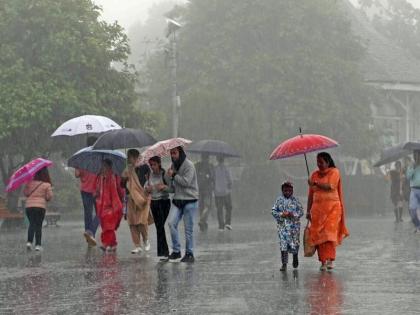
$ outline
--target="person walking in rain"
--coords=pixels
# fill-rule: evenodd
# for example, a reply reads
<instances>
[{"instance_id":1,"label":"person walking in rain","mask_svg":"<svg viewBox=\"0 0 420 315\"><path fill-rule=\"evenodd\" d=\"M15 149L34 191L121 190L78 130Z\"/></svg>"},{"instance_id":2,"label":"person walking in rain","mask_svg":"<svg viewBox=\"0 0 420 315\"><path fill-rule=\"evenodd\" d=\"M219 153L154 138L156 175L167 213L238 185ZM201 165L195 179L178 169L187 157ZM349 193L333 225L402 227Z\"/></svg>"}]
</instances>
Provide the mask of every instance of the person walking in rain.
<instances>
[{"instance_id":1,"label":"person walking in rain","mask_svg":"<svg viewBox=\"0 0 420 315\"><path fill-rule=\"evenodd\" d=\"M75 177L80 180L80 187L81 195L84 211L84 236L89 246L96 246L95 236L99 223L98 218L96 214L96 207L95 200L94 196L97 178L97 175L81 169L75 169ZM89 137L87 140L87 146L92 146L95 142L97 137Z\"/></svg>"},{"instance_id":2,"label":"person walking in rain","mask_svg":"<svg viewBox=\"0 0 420 315\"><path fill-rule=\"evenodd\" d=\"M214 181L215 183L214 188L215 202L217 210L218 221L219 225L219 230L223 231L225 227L226 229L231 230L232 228L231 224L232 208L231 196L232 184L232 179L230 173L228 169L224 163L224 156L217 156L218 165L215 166L214 171ZM224 216L224 208L226 212Z\"/></svg>"},{"instance_id":3,"label":"person walking in rain","mask_svg":"<svg viewBox=\"0 0 420 315\"><path fill-rule=\"evenodd\" d=\"M277 223L280 246L282 266L280 271L287 271L288 257L290 252L293 256L293 268L298 268L299 263L298 260L298 254L300 243L300 219L303 215L303 207L297 198L293 196L293 186L291 182L286 182L281 185L282 195L277 198L272 209L272 214Z\"/></svg>"},{"instance_id":4,"label":"person walking in rain","mask_svg":"<svg viewBox=\"0 0 420 315\"><path fill-rule=\"evenodd\" d=\"M309 230L310 244L315 247L318 254L318 258L321 263L320 271L322 271L334 269L333 264L336 258L336 247L341 244L343 239L349 235L345 222L345 211L340 172L336 167L334 161L329 153L325 152L320 152L317 156L317 162L318 170L313 172L308 182L309 188L307 212L307 219L310 220Z\"/></svg>"},{"instance_id":5,"label":"person walking in rain","mask_svg":"<svg viewBox=\"0 0 420 315\"><path fill-rule=\"evenodd\" d=\"M149 159L149 164L152 170L148 180L145 185L146 191L151 194L151 209L155 224L157 236L157 257L169 257L169 252L165 230L165 224L170 210L171 204L169 193L169 189L167 181L165 177L165 171L162 167L162 162L160 157L156 156Z\"/></svg>"},{"instance_id":6,"label":"person walking in rain","mask_svg":"<svg viewBox=\"0 0 420 315\"><path fill-rule=\"evenodd\" d=\"M102 244L101 249L108 252L115 251L117 246L116 230L118 229L123 214L122 210L123 206L122 201L124 196L124 192L121 186L121 178L113 173L112 168L112 161L108 159L104 159L101 171L98 177L95 191L96 205L98 215L101 227L101 240Z\"/></svg>"},{"instance_id":7,"label":"person walking in rain","mask_svg":"<svg viewBox=\"0 0 420 315\"><path fill-rule=\"evenodd\" d=\"M394 167L394 169L389 172L391 182L390 197L392 202L394 206L395 222L402 222L403 200L403 186L404 176L402 173L402 165L400 161L396 161Z\"/></svg>"},{"instance_id":8,"label":"person walking in rain","mask_svg":"<svg viewBox=\"0 0 420 315\"><path fill-rule=\"evenodd\" d=\"M414 151L414 163L412 166L408 167L406 175L410 182L411 194L410 192L409 210L412 221L415 226L415 232L420 232L420 221L418 213L420 206L420 151Z\"/></svg>"},{"instance_id":9,"label":"person walking in rain","mask_svg":"<svg viewBox=\"0 0 420 315\"><path fill-rule=\"evenodd\" d=\"M208 154L202 154L200 163L199 161L195 166L197 174L198 184L200 194L199 209L200 218L199 222L199 226L201 231L206 231L208 228L208 220L209 212L211 211L213 194L214 184L214 166L210 163Z\"/></svg>"},{"instance_id":10,"label":"person walking in rain","mask_svg":"<svg viewBox=\"0 0 420 315\"><path fill-rule=\"evenodd\" d=\"M181 146L170 150L172 164L167 172L170 182L171 191L174 193L172 205L168 218L168 222L170 230L172 242L172 252L169 257L169 261L175 261L181 258L181 247L179 238L178 225L182 217L184 221L184 225L186 244L185 255L181 260L181 262L193 263L195 259L194 256L194 220L198 207L199 192L198 187L196 171L194 165L186 156L184 149Z\"/></svg>"},{"instance_id":11,"label":"person walking in rain","mask_svg":"<svg viewBox=\"0 0 420 315\"><path fill-rule=\"evenodd\" d=\"M128 160L127 168L124 172L123 177L123 181L125 184L127 195L127 212L125 216L129 226L133 243L135 247L131 252L133 254L137 254L144 250L145 251L150 251L150 244L148 234L148 227L150 211L150 197L144 189L140 181L139 175L137 171L140 168L136 168L136 163L139 158L139 151L135 149L130 149L127 153L127 162ZM143 248L141 245L143 240Z\"/></svg>"},{"instance_id":12,"label":"person walking in rain","mask_svg":"<svg viewBox=\"0 0 420 315\"><path fill-rule=\"evenodd\" d=\"M26 198L26 213L29 223L27 242L27 249L32 249L33 240L35 235L35 250L39 251L43 248L41 247L42 233L42 226L45 215L47 202L51 200L53 196L50 176L47 168L43 168L37 172L34 177L24 188L24 194Z\"/></svg>"}]
</instances>

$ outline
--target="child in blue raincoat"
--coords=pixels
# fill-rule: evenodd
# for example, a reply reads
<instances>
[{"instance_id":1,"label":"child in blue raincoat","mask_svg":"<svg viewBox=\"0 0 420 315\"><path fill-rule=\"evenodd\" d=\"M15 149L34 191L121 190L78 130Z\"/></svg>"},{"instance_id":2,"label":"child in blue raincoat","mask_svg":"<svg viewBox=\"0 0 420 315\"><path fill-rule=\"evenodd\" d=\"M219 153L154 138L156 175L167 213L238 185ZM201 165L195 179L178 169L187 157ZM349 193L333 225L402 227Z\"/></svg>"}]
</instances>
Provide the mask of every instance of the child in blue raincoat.
<instances>
[{"instance_id":1,"label":"child in blue raincoat","mask_svg":"<svg viewBox=\"0 0 420 315\"><path fill-rule=\"evenodd\" d=\"M293 196L293 186L291 182L286 182L281 185L282 193L277 199L272 209L272 214L277 223L279 240L280 240L280 247L282 263L281 271L286 271L287 267L289 253L293 254L293 267L297 268L299 263L298 260L298 254L300 242L300 219L303 215L303 207L297 198Z\"/></svg>"}]
</instances>

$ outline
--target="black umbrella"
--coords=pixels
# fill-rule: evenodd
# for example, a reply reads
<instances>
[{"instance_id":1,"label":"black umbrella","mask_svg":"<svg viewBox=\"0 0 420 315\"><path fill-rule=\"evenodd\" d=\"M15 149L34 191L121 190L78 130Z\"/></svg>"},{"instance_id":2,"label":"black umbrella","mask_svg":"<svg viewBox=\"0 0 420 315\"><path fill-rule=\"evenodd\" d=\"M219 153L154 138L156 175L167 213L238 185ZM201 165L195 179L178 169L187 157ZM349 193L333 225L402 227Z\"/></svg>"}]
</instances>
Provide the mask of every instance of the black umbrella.
<instances>
[{"instance_id":1,"label":"black umbrella","mask_svg":"<svg viewBox=\"0 0 420 315\"><path fill-rule=\"evenodd\" d=\"M140 148L146 146L152 145L157 142L151 135L144 131L139 129L123 128L125 129L114 130L106 133L99 137L93 146L93 149L115 149L136 148Z\"/></svg>"},{"instance_id":2,"label":"black umbrella","mask_svg":"<svg viewBox=\"0 0 420 315\"><path fill-rule=\"evenodd\" d=\"M395 146L387 148L382 151L380 160L375 163L374 166L377 167L394 162L410 154L414 151L420 150L420 142L406 142Z\"/></svg>"},{"instance_id":3,"label":"black umbrella","mask_svg":"<svg viewBox=\"0 0 420 315\"><path fill-rule=\"evenodd\" d=\"M193 153L197 153L213 155L219 155L227 157L235 157L239 158L240 156L237 151L225 142L218 140L200 140L202 141L195 142L188 147L188 151Z\"/></svg>"}]
</instances>

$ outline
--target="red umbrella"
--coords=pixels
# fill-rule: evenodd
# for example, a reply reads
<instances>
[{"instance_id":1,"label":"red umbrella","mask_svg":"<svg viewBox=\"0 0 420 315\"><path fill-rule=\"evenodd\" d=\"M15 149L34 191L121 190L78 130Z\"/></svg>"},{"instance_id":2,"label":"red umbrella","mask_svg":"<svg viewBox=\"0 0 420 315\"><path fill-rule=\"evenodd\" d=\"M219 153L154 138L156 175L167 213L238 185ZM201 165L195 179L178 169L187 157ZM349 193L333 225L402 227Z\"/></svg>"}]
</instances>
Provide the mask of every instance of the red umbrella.
<instances>
[{"instance_id":1,"label":"red umbrella","mask_svg":"<svg viewBox=\"0 0 420 315\"><path fill-rule=\"evenodd\" d=\"M303 154L305 157L306 165L308 174L309 176L309 168L307 163L306 154L311 152L337 147L339 144L334 140L322 135L312 134L301 134L283 142L278 145L274 151L270 154L270 160L274 160L287 158Z\"/></svg>"}]
</instances>

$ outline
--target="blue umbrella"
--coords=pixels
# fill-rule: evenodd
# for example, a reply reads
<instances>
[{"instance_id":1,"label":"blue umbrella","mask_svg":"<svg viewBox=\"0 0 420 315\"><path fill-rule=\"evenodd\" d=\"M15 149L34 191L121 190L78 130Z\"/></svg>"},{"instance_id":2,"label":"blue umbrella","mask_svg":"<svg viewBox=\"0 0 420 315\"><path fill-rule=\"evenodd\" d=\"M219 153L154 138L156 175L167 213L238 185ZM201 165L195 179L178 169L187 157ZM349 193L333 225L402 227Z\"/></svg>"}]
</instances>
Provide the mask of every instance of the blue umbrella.
<instances>
[{"instance_id":1,"label":"blue umbrella","mask_svg":"<svg viewBox=\"0 0 420 315\"><path fill-rule=\"evenodd\" d=\"M82 149L77 152L69 159L67 163L69 167L77 168L86 170L92 173L98 174L101 168L103 160L107 159L111 160L113 165L112 167L114 174L121 175L124 170L126 166L126 155L120 151L112 150L93 150L92 147L87 147Z\"/></svg>"}]
</instances>

